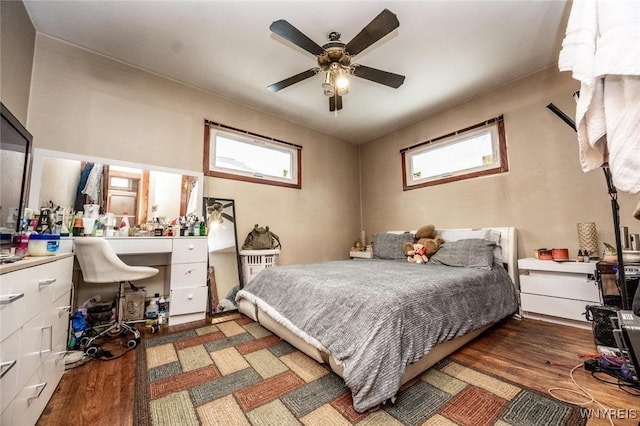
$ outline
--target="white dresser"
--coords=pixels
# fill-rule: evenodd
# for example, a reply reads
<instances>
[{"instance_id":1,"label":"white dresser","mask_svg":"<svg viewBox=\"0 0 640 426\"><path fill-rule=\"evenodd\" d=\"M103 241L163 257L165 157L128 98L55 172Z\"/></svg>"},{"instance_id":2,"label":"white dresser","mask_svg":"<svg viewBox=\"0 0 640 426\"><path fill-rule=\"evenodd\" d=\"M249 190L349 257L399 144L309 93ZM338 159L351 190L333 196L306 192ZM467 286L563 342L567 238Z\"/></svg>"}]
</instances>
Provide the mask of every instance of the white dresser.
<instances>
[{"instance_id":1,"label":"white dresser","mask_svg":"<svg viewBox=\"0 0 640 426\"><path fill-rule=\"evenodd\" d=\"M73 262L73 255L68 253L49 257L38 257L0 266L0 355L1 367L0 390L0 406L1 412L0 425L32 425L36 423L62 376L64 372L65 365L63 357L67 348Z\"/></svg>"},{"instance_id":2,"label":"white dresser","mask_svg":"<svg viewBox=\"0 0 640 426\"><path fill-rule=\"evenodd\" d=\"M586 305L601 305L601 298L599 288L595 278L596 262L557 262L550 260L540 260L533 258L518 259L518 266L520 273L521 307L524 317L542 320L582 328L591 328L591 324L586 319L584 314Z\"/></svg>"},{"instance_id":3,"label":"white dresser","mask_svg":"<svg viewBox=\"0 0 640 426\"><path fill-rule=\"evenodd\" d=\"M207 245L207 237L117 237L106 238L120 257L127 263L133 265L141 264L149 266L166 265L168 269L167 273L168 281L166 285L169 296L169 325L175 325L206 318L208 296L207 275L208 250Z\"/></svg>"}]
</instances>

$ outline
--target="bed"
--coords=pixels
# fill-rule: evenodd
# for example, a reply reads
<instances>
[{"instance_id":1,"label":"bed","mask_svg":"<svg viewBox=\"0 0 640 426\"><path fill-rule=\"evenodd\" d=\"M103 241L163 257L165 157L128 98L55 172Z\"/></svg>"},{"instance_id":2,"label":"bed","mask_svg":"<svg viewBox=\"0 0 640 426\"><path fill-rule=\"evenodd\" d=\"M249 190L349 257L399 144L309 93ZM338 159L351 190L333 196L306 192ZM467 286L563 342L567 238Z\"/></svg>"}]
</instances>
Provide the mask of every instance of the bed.
<instances>
[{"instance_id":1,"label":"bed","mask_svg":"<svg viewBox=\"0 0 640 426\"><path fill-rule=\"evenodd\" d=\"M244 288L237 293L236 302L240 311L320 363L324 363L344 379L351 392L355 411L364 412L394 398L400 386L473 339L502 319L518 313L516 246L516 233L514 227L438 230L446 242L427 264L408 263L402 251L403 241L413 241L413 232L393 232L373 234L374 258L334 261L300 265L279 266L263 270Z\"/></svg>"}]
</instances>

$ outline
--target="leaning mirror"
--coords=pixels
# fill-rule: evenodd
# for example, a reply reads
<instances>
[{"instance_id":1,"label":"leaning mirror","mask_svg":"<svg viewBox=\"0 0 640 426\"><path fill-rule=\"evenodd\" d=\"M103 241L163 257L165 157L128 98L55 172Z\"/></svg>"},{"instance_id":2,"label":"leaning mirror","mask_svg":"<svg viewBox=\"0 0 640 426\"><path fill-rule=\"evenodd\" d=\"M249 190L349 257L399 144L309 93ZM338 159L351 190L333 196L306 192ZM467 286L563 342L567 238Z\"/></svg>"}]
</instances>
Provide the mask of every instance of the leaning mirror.
<instances>
[{"instance_id":1,"label":"leaning mirror","mask_svg":"<svg viewBox=\"0 0 640 426\"><path fill-rule=\"evenodd\" d=\"M203 201L203 214L207 219L209 263L209 285L211 292L211 301L210 312L214 314L238 309L235 303L235 295L241 286L242 278L242 272L239 258L235 220L235 211L234 200L228 199L205 197Z\"/></svg>"}]
</instances>

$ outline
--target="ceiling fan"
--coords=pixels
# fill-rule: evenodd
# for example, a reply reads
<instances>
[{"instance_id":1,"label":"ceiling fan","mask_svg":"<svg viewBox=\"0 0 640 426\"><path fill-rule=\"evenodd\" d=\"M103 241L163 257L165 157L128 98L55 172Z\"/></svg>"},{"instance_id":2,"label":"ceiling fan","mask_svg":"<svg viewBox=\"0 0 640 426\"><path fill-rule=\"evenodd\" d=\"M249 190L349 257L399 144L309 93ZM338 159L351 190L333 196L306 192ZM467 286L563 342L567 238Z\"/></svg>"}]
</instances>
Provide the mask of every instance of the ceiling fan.
<instances>
[{"instance_id":1,"label":"ceiling fan","mask_svg":"<svg viewBox=\"0 0 640 426\"><path fill-rule=\"evenodd\" d=\"M235 218L224 212L225 209L232 206L234 203L228 203L224 204L216 200L212 200L208 199L206 202L207 221L209 227L213 224L223 224L225 219L233 223Z\"/></svg>"},{"instance_id":2,"label":"ceiling fan","mask_svg":"<svg viewBox=\"0 0 640 426\"><path fill-rule=\"evenodd\" d=\"M318 66L305 71L268 86L269 91L275 92L314 76L319 73L324 73L322 86L324 90L324 94L329 97L329 111L337 111L342 109L342 96L348 93L348 76L352 75L397 89L403 84L405 76L350 62L352 58L400 26L395 14L385 9L367 25L350 41L346 44L340 40L341 33L333 31L328 34L329 42L322 46L319 45L305 35L286 20L273 21L269 29L274 33L316 56Z\"/></svg>"}]
</instances>

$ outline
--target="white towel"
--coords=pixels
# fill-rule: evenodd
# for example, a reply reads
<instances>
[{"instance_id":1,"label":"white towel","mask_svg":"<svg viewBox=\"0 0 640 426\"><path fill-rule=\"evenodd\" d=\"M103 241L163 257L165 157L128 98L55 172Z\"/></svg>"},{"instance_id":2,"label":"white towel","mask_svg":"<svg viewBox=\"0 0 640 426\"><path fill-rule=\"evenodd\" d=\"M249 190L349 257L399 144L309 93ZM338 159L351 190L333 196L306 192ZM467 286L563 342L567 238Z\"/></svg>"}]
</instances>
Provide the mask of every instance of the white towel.
<instances>
[{"instance_id":1,"label":"white towel","mask_svg":"<svg viewBox=\"0 0 640 426\"><path fill-rule=\"evenodd\" d=\"M614 186L619 190L632 193L640 193L640 76L607 76L604 80L604 106L609 156L609 166Z\"/></svg>"},{"instance_id":2,"label":"white towel","mask_svg":"<svg viewBox=\"0 0 640 426\"><path fill-rule=\"evenodd\" d=\"M640 1L574 0L558 63L560 71L573 71L573 77L581 83L580 95L576 109L576 122L581 168L586 172L599 167L608 162L614 184L618 190L634 193L640 192L640 97L640 8Z\"/></svg>"}]
</instances>

